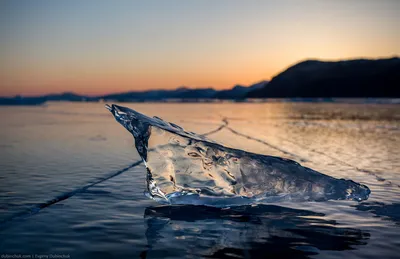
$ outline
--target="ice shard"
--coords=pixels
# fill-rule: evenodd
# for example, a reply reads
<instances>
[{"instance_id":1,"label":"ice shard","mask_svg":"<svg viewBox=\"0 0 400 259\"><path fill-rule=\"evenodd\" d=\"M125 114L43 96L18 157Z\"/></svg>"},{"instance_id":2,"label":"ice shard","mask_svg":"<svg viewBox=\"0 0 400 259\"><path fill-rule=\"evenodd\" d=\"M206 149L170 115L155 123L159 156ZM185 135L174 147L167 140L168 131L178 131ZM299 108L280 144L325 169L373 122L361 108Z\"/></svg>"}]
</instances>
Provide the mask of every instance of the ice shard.
<instances>
[{"instance_id":1,"label":"ice shard","mask_svg":"<svg viewBox=\"0 0 400 259\"><path fill-rule=\"evenodd\" d=\"M252 153L237 149L226 147L195 133L186 131L179 126L156 117L151 118L131 109L113 104L112 106L106 106L118 122L132 134L135 140L135 146L147 169L146 186L145 195L159 202L169 204L194 204L216 206L227 206L262 203L271 203L283 201L315 201L338 200L351 200L360 201L368 199L370 192L368 187L350 180L337 179L302 166L297 162L283 158Z\"/></svg>"}]
</instances>

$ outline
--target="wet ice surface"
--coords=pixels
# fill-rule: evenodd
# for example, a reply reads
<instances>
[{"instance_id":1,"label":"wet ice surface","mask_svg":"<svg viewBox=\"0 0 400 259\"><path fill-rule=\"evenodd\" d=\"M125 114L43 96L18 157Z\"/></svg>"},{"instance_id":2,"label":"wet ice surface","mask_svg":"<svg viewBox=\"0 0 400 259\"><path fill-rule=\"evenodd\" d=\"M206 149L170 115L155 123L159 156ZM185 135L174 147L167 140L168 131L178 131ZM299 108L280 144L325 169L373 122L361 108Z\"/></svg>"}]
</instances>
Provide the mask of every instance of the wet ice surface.
<instances>
[{"instance_id":1,"label":"wet ice surface","mask_svg":"<svg viewBox=\"0 0 400 259\"><path fill-rule=\"evenodd\" d=\"M117 121L133 135L136 148L146 167L146 196L165 204L183 204L206 205L220 207L289 201L355 200L360 201L368 199L370 192L368 187L349 180L333 178L302 166L298 163L289 159L252 153L223 146L200 135L193 132L188 132L178 125L167 122L157 117L151 118L127 107L114 105L105 105ZM228 126L228 119L223 117L224 127ZM240 134L235 131L231 130L234 134ZM211 131L208 135L217 131ZM220 126L218 130L224 129ZM291 153L282 151L286 154Z\"/></svg>"},{"instance_id":2,"label":"wet ice surface","mask_svg":"<svg viewBox=\"0 0 400 259\"><path fill-rule=\"evenodd\" d=\"M102 104L86 104L52 103L45 107L1 107L0 149L1 153L0 196L0 253L43 254L70 254L72 258L112 258L124 256L148 258L176 258L195 257L228 258L277 257L282 258L397 258L400 251L400 203L400 152L398 148L400 140L399 106L381 105L313 104L285 104L281 103L255 104L123 104L149 115L155 115L200 134L209 133L207 137L224 145L251 152L288 158L299 162L303 165L336 178L347 178L366 185L371 189L370 199L359 203L353 201L297 202L285 201L275 205L241 206L229 209L197 206L163 205L143 197L146 177L144 164L134 164L141 160L133 146L132 136L112 120ZM227 118L229 122L226 126L221 118Z\"/></svg>"}]
</instances>

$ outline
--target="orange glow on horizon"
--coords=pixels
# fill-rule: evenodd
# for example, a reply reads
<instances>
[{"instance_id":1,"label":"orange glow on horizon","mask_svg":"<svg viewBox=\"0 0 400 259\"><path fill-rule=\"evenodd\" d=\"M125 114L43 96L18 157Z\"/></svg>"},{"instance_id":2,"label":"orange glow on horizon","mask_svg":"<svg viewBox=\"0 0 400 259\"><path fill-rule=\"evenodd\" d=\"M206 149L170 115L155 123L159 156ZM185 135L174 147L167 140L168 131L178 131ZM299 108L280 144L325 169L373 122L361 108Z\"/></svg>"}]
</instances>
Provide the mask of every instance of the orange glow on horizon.
<instances>
[{"instance_id":1,"label":"orange glow on horizon","mask_svg":"<svg viewBox=\"0 0 400 259\"><path fill-rule=\"evenodd\" d=\"M263 80L270 80L272 73L264 71L261 67L248 68L248 66L243 68L239 67L228 70L216 69L213 71L205 71L202 69L191 71L187 69L165 70L161 69L153 72L149 71L137 70L131 73L128 69L117 71L113 71L105 69L108 72L94 71L88 73L83 70L74 71L63 75L57 71L31 71L25 73L16 79L9 76L2 76L0 92L0 96L13 96L17 95L30 96L42 95L52 93L72 92L78 94L93 96L132 91L141 91L157 89L175 89L183 86L191 88L213 88L217 90L225 89L229 89L238 84L248 86ZM267 65L264 66L268 69Z\"/></svg>"},{"instance_id":2,"label":"orange glow on horizon","mask_svg":"<svg viewBox=\"0 0 400 259\"><path fill-rule=\"evenodd\" d=\"M160 89L175 89L182 86L192 88L213 88L217 90L229 89L236 85L250 86L263 80L271 80L273 77L292 65L306 59L304 58L283 66L278 62L272 62L278 67L270 67L266 64L263 66L243 67L229 68L232 70L218 70L201 72L184 70L180 71L155 71L155 72L139 70L135 73L131 73L127 70L114 71L108 70L104 73L91 71L90 73L86 73L82 70L75 71L67 75L57 74L56 71L43 71L43 75L37 71L32 71L15 80L0 73L0 96L14 96L18 95L29 96L35 96L67 92L90 96L99 96L113 93L117 93L133 91L142 91ZM355 57L349 59L364 58L369 57ZM389 58L387 57L375 57L378 58ZM331 59L333 61L342 59ZM264 71L264 66L267 70Z\"/></svg>"}]
</instances>

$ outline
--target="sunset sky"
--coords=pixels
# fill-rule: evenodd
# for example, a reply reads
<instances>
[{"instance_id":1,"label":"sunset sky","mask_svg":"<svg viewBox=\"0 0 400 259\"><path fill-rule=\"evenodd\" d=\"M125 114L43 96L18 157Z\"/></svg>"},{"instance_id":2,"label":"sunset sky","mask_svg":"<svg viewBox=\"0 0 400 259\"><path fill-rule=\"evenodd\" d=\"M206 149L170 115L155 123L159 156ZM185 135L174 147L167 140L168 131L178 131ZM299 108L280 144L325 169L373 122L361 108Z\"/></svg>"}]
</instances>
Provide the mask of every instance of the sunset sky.
<instances>
[{"instance_id":1,"label":"sunset sky","mask_svg":"<svg viewBox=\"0 0 400 259\"><path fill-rule=\"evenodd\" d=\"M376 0L263 0L259 1L211 0L176 1L172 0L120 1L70 1L28 1L8 1L0 0L0 96L25 95L35 95L68 91L91 95L115 92L161 88L175 88L179 86L229 88L236 84L246 85L270 78L292 64L308 58L333 60L364 57L371 58L400 56L400 0Z\"/></svg>"}]
</instances>

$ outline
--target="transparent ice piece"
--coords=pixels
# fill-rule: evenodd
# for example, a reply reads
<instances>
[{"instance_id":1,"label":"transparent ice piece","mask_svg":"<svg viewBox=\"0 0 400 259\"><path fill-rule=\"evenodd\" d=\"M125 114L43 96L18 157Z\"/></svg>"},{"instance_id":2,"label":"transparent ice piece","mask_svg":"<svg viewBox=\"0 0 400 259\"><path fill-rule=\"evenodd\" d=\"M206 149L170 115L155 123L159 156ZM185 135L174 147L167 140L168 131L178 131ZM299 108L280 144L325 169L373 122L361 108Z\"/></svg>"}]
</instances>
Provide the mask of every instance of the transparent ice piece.
<instances>
[{"instance_id":1,"label":"transparent ice piece","mask_svg":"<svg viewBox=\"0 0 400 259\"><path fill-rule=\"evenodd\" d=\"M218 207L261 203L273 203L283 201L315 201L338 200L351 200L360 201L368 199L370 192L368 187L350 180L337 179L302 166L297 162L283 158L252 153L237 149L226 147L195 133L186 131L179 126L156 117L151 118L131 109L113 104L112 106L106 105L107 109L114 115L115 119L133 135L136 148L146 167L146 196L161 203L170 204L190 204L216 206Z\"/></svg>"}]
</instances>

